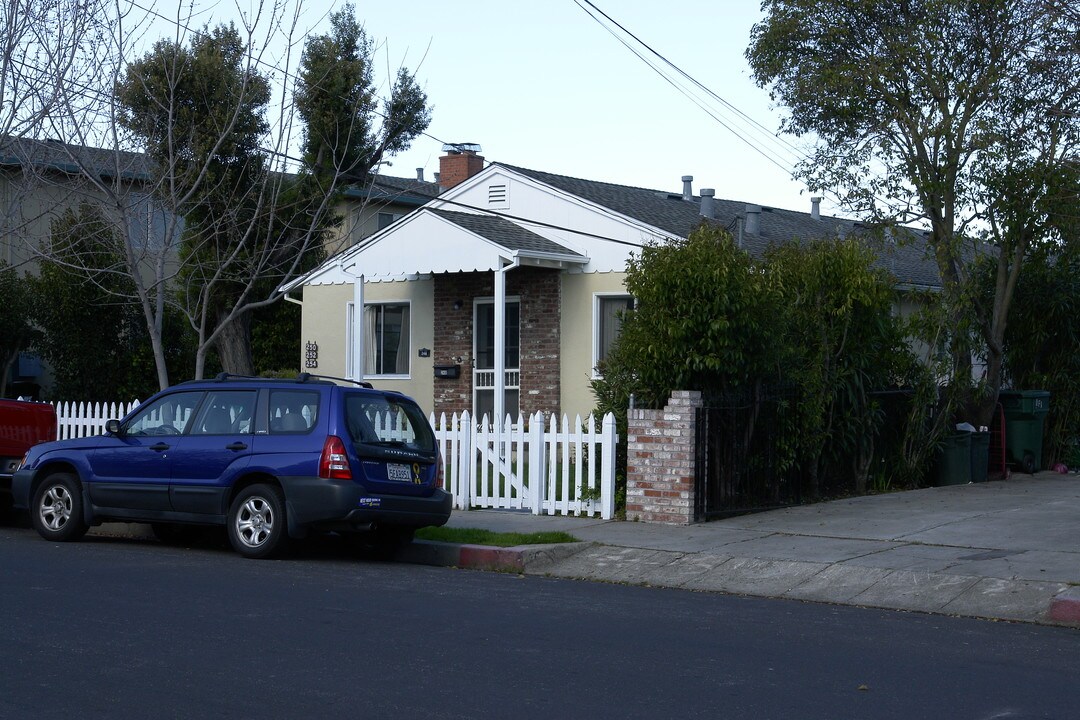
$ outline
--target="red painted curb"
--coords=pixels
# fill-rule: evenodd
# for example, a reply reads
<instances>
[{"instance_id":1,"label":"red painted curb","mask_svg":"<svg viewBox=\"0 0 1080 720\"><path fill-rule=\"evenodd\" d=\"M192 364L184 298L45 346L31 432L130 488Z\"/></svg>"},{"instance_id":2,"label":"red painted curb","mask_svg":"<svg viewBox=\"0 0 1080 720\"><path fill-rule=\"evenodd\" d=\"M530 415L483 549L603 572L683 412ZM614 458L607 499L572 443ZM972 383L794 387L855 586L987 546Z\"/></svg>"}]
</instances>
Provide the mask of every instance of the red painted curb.
<instances>
[{"instance_id":1,"label":"red painted curb","mask_svg":"<svg viewBox=\"0 0 1080 720\"><path fill-rule=\"evenodd\" d=\"M522 551L518 549L464 544L459 547L458 567L473 569L488 569L520 571L524 569L524 559Z\"/></svg>"},{"instance_id":2,"label":"red painted curb","mask_svg":"<svg viewBox=\"0 0 1080 720\"><path fill-rule=\"evenodd\" d=\"M1048 619L1059 622L1077 623L1080 624L1080 591L1074 588L1063 593L1052 600L1047 615Z\"/></svg>"}]
</instances>

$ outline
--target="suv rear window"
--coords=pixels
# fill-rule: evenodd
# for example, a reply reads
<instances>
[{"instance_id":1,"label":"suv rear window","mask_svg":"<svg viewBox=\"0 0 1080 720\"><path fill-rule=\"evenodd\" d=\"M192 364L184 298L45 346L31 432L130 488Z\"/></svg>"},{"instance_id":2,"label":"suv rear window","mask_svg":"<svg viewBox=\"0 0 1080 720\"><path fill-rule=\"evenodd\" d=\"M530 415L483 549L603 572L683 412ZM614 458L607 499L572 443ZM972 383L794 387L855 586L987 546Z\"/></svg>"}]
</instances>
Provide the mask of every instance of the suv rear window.
<instances>
[{"instance_id":1,"label":"suv rear window","mask_svg":"<svg viewBox=\"0 0 1080 720\"><path fill-rule=\"evenodd\" d=\"M435 449L435 439L427 419L418 406L410 402L384 396L352 393L345 397L345 416L351 439L356 444L401 448L424 453L433 453Z\"/></svg>"}]
</instances>

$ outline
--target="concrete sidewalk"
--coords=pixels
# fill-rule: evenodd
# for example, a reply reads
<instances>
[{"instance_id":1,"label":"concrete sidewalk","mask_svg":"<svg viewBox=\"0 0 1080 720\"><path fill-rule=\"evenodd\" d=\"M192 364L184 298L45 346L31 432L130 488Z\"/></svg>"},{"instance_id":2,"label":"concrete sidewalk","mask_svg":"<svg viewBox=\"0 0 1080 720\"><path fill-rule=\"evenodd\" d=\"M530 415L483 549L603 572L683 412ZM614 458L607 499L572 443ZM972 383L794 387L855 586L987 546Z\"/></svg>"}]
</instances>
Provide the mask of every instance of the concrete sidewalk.
<instances>
[{"instance_id":1,"label":"concrete sidewalk","mask_svg":"<svg viewBox=\"0 0 1080 720\"><path fill-rule=\"evenodd\" d=\"M756 514L685 527L533 515L509 511L455 511L449 525L507 532L567 531L584 542L570 546L523 547L504 550L471 547L437 548L437 544L417 543L402 560L518 570L524 573L970 616L1080 626L1080 476L1042 473L1032 476L1015 475L1009 480L854 498Z\"/></svg>"}]
</instances>

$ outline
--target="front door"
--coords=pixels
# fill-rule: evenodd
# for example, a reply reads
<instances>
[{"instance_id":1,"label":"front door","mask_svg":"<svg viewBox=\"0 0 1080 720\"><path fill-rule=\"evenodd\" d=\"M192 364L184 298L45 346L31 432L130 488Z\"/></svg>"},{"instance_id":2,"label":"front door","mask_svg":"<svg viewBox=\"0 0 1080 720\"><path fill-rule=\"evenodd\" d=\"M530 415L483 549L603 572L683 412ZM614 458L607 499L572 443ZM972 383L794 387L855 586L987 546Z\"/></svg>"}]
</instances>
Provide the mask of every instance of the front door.
<instances>
[{"instance_id":1,"label":"front door","mask_svg":"<svg viewBox=\"0 0 1080 720\"><path fill-rule=\"evenodd\" d=\"M493 299L476 300L474 308L474 351L473 386L474 390L473 405L475 418L482 418L486 413L489 422L493 422L495 381L495 307ZM519 409L520 368L519 301L508 299L506 303L505 322L505 386L504 405L506 414L516 421Z\"/></svg>"}]
</instances>

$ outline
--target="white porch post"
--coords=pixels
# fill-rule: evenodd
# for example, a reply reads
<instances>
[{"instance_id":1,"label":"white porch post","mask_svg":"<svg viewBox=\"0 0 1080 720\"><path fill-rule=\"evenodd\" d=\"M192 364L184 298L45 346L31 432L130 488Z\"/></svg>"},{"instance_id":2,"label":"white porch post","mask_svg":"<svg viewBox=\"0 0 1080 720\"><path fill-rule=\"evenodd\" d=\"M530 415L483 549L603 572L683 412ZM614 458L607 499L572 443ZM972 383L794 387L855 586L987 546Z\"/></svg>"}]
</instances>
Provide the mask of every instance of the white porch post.
<instances>
[{"instance_id":1,"label":"white porch post","mask_svg":"<svg viewBox=\"0 0 1080 720\"><path fill-rule=\"evenodd\" d=\"M352 329L353 343L352 366L349 370L352 380L363 381L365 345L364 324L364 275L354 275L354 298L353 303L354 307Z\"/></svg>"},{"instance_id":2,"label":"white porch post","mask_svg":"<svg viewBox=\"0 0 1080 720\"><path fill-rule=\"evenodd\" d=\"M495 271L494 284L494 291L495 295L494 304L494 372L495 376L494 399L494 420L497 438L499 437L505 412L505 321L506 275L505 268L501 268Z\"/></svg>"}]
</instances>

